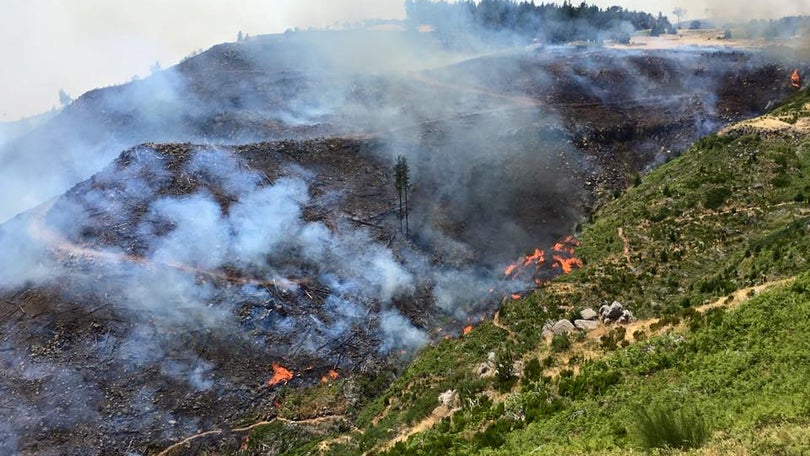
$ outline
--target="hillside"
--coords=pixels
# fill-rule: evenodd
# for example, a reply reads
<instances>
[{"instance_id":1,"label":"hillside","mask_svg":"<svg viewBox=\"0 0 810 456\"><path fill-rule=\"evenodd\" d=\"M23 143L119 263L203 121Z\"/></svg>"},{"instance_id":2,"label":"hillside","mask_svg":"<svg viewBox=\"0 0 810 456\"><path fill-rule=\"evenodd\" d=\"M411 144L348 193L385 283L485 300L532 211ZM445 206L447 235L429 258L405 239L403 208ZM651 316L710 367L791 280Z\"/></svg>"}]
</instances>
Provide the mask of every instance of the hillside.
<instances>
[{"instance_id":1,"label":"hillside","mask_svg":"<svg viewBox=\"0 0 810 456\"><path fill-rule=\"evenodd\" d=\"M506 299L495 320L484 321L462 337L445 340L426 348L395 381L357 411L340 407L357 382L349 380L319 385L306 393L288 392L278 415L291 421L341 415L344 430L274 420L237 436L244 454L629 454L665 444L667 437L685 448L672 454L800 454L810 443L809 403L804 386L810 378L805 357L808 349L806 319L810 313L810 250L808 197L810 193L810 94L806 89L766 116L738 124L698 141L687 152L643 176L636 185L596 211L579 236L582 268L518 300ZM596 309L617 299L640 319L631 325L601 325L592 332L575 331L567 336L543 334L546 323L576 318L584 307Z\"/></svg>"},{"instance_id":2,"label":"hillside","mask_svg":"<svg viewBox=\"0 0 810 456\"><path fill-rule=\"evenodd\" d=\"M0 340L0 388L7 419L0 424L0 452L27 454L331 453L350 454L414 451L421 445L450 446L460 453L497 451L530 426L540 426L538 412L581 415L577 400L635 385L632 375L607 353L623 344L622 334L592 320L574 322L596 330L552 338L549 331L567 332L579 310L619 301L639 318L623 331L627 339L658 336L678 319L701 320L706 303L732 304L804 271L806 248L806 99L791 86L789 74L800 58L732 48L622 49L575 45L518 47L472 56L436 51L430 35L353 32L288 33L222 44L147 79L87 93L46 123L3 146L0 156L10 194L0 209L29 208L0 225ZM605 448L628 449L630 430L614 426ZM788 99L790 103L764 118L748 119ZM394 168L405 163L406 186ZM615 410L588 409L610 419ZM596 381L577 376L595 370Z\"/></svg>"},{"instance_id":3,"label":"hillside","mask_svg":"<svg viewBox=\"0 0 810 456\"><path fill-rule=\"evenodd\" d=\"M490 54L455 53L444 50L431 34L350 31L300 33L260 36L234 43L223 43L144 79L88 92L39 127L0 146L0 189L4 194L27 188L20 198L9 198L0 205L0 221L44 202L101 170L122 151L146 142L158 143L181 142L235 144L287 139L309 139L325 136L382 136L399 147L420 148L419 137L431 144L469 141L480 148L481 140L463 135L476 130L489 141L524 127L555 127L574 138L573 145L600 166L617 171L607 183L611 189L623 187L625 175L683 151L693 140L730 122L762 113L768 104L781 101L788 95L785 73L796 58L783 58L756 51L718 48L663 50L586 48L559 46L533 50L521 48Z\"/></svg>"}]
</instances>

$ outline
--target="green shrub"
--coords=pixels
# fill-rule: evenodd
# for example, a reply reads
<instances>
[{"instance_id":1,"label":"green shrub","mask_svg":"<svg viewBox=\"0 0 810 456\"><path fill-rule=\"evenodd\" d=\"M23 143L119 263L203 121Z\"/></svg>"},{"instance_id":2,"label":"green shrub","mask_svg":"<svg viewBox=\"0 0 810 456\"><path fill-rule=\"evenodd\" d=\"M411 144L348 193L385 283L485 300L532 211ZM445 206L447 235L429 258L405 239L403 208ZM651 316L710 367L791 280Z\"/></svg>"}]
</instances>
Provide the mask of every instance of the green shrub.
<instances>
[{"instance_id":1,"label":"green shrub","mask_svg":"<svg viewBox=\"0 0 810 456\"><path fill-rule=\"evenodd\" d=\"M731 193L727 188L722 187L718 188L709 189L704 196L704 206L708 209L715 210L722 206L725 201L731 194Z\"/></svg>"},{"instance_id":2,"label":"green shrub","mask_svg":"<svg viewBox=\"0 0 810 456\"><path fill-rule=\"evenodd\" d=\"M705 421L696 411L689 409L675 410L656 405L649 408L640 408L636 410L634 420L635 429L640 445L645 449L668 448L676 448L681 449L698 448L706 442L710 435L709 427Z\"/></svg>"},{"instance_id":3,"label":"green shrub","mask_svg":"<svg viewBox=\"0 0 810 456\"><path fill-rule=\"evenodd\" d=\"M538 358L531 358L525 365L523 371L523 376L522 381L523 385L527 385L535 381L539 380L542 374L543 369Z\"/></svg>"},{"instance_id":4,"label":"green shrub","mask_svg":"<svg viewBox=\"0 0 810 456\"><path fill-rule=\"evenodd\" d=\"M563 352L569 349L571 345L571 343L567 335L563 334L558 334L553 337L551 344L551 351L555 353Z\"/></svg>"},{"instance_id":5,"label":"green shrub","mask_svg":"<svg viewBox=\"0 0 810 456\"><path fill-rule=\"evenodd\" d=\"M496 377L495 375L497 389L501 392L505 392L511 390L514 386L517 380L513 367L514 359L511 350L504 348L498 352L496 360Z\"/></svg>"}]
</instances>

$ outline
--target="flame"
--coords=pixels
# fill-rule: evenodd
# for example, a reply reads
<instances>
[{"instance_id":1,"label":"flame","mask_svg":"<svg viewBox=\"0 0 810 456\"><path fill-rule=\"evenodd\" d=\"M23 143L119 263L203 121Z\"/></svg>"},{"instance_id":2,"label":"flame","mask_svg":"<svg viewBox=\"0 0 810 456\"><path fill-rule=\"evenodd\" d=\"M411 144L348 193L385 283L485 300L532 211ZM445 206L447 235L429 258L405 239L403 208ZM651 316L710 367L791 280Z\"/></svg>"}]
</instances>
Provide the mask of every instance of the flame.
<instances>
[{"instance_id":1,"label":"flame","mask_svg":"<svg viewBox=\"0 0 810 456\"><path fill-rule=\"evenodd\" d=\"M339 374L337 371L330 369L328 373L321 378L321 383L328 383L328 382L337 380L339 378Z\"/></svg>"},{"instance_id":2,"label":"flame","mask_svg":"<svg viewBox=\"0 0 810 456\"><path fill-rule=\"evenodd\" d=\"M539 249L535 249L534 253L530 255L525 257L524 266L528 266L533 263L539 265L545 261L544 252Z\"/></svg>"},{"instance_id":3,"label":"flame","mask_svg":"<svg viewBox=\"0 0 810 456\"><path fill-rule=\"evenodd\" d=\"M268 381L268 386L274 386L278 384L287 382L293 378L293 372L285 368L279 364L273 361L272 366L273 371L273 375Z\"/></svg>"},{"instance_id":4,"label":"flame","mask_svg":"<svg viewBox=\"0 0 810 456\"><path fill-rule=\"evenodd\" d=\"M557 261L562 268L564 273L567 274L571 272L575 266L579 268L583 266L582 261L575 257L565 258L556 255L552 257Z\"/></svg>"},{"instance_id":5,"label":"flame","mask_svg":"<svg viewBox=\"0 0 810 456\"><path fill-rule=\"evenodd\" d=\"M793 87L799 89L801 86L801 78L798 69L794 69L792 74L791 75L791 83Z\"/></svg>"},{"instance_id":6,"label":"flame","mask_svg":"<svg viewBox=\"0 0 810 456\"><path fill-rule=\"evenodd\" d=\"M534 266L534 271L530 272L536 285L541 286L545 284L561 271L566 274L571 272L574 268L583 267L582 261L575 257L575 248L580 245L578 240L573 236L569 235L562 240L555 243L551 249L551 256L554 261L546 264L546 253L540 249L535 249L533 253L525 256L506 268L505 272L506 278L516 279L526 269ZM516 300L521 298L521 294L512 294L511 297Z\"/></svg>"},{"instance_id":7,"label":"flame","mask_svg":"<svg viewBox=\"0 0 810 456\"><path fill-rule=\"evenodd\" d=\"M473 327L472 325L468 325L463 328L462 333L463 335L467 335L468 334L472 331Z\"/></svg>"}]
</instances>

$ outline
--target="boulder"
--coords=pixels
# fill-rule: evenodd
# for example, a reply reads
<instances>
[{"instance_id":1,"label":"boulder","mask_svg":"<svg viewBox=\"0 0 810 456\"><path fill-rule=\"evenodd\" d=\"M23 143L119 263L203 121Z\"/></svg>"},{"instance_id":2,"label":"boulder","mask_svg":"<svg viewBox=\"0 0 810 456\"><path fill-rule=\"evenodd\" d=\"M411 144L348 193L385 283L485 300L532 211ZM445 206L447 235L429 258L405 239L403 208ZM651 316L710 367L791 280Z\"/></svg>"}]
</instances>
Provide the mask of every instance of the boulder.
<instances>
[{"instance_id":1,"label":"boulder","mask_svg":"<svg viewBox=\"0 0 810 456\"><path fill-rule=\"evenodd\" d=\"M635 320L635 318L633 314L630 310L627 309L623 310L622 315L618 318L617 322L622 323L629 323Z\"/></svg>"},{"instance_id":2,"label":"boulder","mask_svg":"<svg viewBox=\"0 0 810 456\"><path fill-rule=\"evenodd\" d=\"M590 308L584 308L580 313L581 318L585 320L597 320L599 316L596 311Z\"/></svg>"},{"instance_id":3,"label":"boulder","mask_svg":"<svg viewBox=\"0 0 810 456\"><path fill-rule=\"evenodd\" d=\"M554 334L559 335L568 334L574 331L575 329L574 325L568 320L562 319L564 320L560 320L553 325L552 330Z\"/></svg>"},{"instance_id":4,"label":"boulder","mask_svg":"<svg viewBox=\"0 0 810 456\"><path fill-rule=\"evenodd\" d=\"M458 401L458 395L457 391L453 390L448 390L438 395L438 400L440 404L448 408L452 408L455 407Z\"/></svg>"},{"instance_id":5,"label":"boulder","mask_svg":"<svg viewBox=\"0 0 810 456\"><path fill-rule=\"evenodd\" d=\"M615 300L610 306L601 306L600 311L602 321L606 323L618 321L622 317L624 310L622 304Z\"/></svg>"},{"instance_id":6,"label":"boulder","mask_svg":"<svg viewBox=\"0 0 810 456\"><path fill-rule=\"evenodd\" d=\"M574 321L574 326L578 329L586 331L591 331L595 329L600 325L598 321L582 319L578 319Z\"/></svg>"}]
</instances>

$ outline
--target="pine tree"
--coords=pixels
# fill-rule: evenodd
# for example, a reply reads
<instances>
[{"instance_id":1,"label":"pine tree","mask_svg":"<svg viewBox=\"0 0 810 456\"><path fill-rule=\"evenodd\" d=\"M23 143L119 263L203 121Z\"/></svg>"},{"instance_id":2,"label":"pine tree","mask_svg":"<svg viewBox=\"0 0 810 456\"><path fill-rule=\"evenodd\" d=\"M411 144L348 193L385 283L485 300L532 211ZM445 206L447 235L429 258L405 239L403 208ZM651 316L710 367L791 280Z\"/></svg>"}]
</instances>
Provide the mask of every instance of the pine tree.
<instances>
[{"instance_id":1,"label":"pine tree","mask_svg":"<svg viewBox=\"0 0 810 456\"><path fill-rule=\"evenodd\" d=\"M406 158L401 155L397 157L394 167L395 181L395 188L397 189L399 200L400 231L403 231L403 221L404 223L404 231L406 235L409 235L408 203L408 193L410 189L410 184L409 167Z\"/></svg>"}]
</instances>

